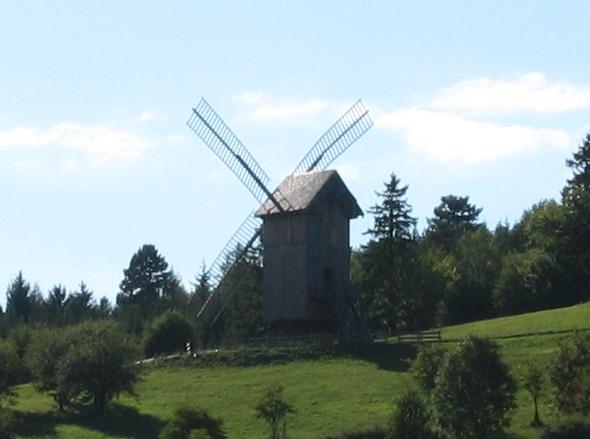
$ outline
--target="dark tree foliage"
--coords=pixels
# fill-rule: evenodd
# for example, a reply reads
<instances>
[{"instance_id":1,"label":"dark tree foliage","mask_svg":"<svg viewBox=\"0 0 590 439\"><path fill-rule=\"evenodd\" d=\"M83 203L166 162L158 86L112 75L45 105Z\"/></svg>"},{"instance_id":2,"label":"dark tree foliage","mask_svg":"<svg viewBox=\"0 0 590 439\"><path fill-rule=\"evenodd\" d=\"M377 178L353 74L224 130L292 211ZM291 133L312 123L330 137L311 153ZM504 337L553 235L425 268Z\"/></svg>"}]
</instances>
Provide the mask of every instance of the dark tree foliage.
<instances>
[{"instance_id":1,"label":"dark tree foliage","mask_svg":"<svg viewBox=\"0 0 590 439\"><path fill-rule=\"evenodd\" d=\"M22 364L13 345L7 340L0 339L0 408L4 402L14 396L13 386L19 383L19 379L21 375Z\"/></svg>"},{"instance_id":2,"label":"dark tree foliage","mask_svg":"<svg viewBox=\"0 0 590 439\"><path fill-rule=\"evenodd\" d=\"M201 266L199 274L197 275L194 283L192 284L194 288L189 296L189 301L188 305L190 310L191 315L197 315L205 303L211 292L210 275L204 263Z\"/></svg>"},{"instance_id":3,"label":"dark tree foliage","mask_svg":"<svg viewBox=\"0 0 590 439\"><path fill-rule=\"evenodd\" d=\"M491 438L502 433L503 429L509 425L511 410L515 408L516 385L508 367L501 359L497 345L491 341L471 336L462 341L455 350L448 354L436 380L435 388L432 394L433 419L438 429L449 437L455 439L470 439Z\"/></svg>"},{"instance_id":4,"label":"dark tree foliage","mask_svg":"<svg viewBox=\"0 0 590 439\"><path fill-rule=\"evenodd\" d=\"M99 302L97 310L98 316L102 318L106 318L110 316L113 312L113 308L108 298L106 297L102 297Z\"/></svg>"},{"instance_id":5,"label":"dark tree foliage","mask_svg":"<svg viewBox=\"0 0 590 439\"><path fill-rule=\"evenodd\" d=\"M171 274L168 270L168 264L164 258L159 253L154 245L146 244L141 247L132 257L128 268L124 270L124 278L120 284L121 294L118 298L119 304L131 303L139 305L140 309L145 312L154 310L158 304L159 300L168 284Z\"/></svg>"},{"instance_id":6,"label":"dark tree foliage","mask_svg":"<svg viewBox=\"0 0 590 439\"><path fill-rule=\"evenodd\" d=\"M104 413L108 403L116 396L122 393L134 394L134 387L139 378L139 368L134 362L137 358L137 351L123 332L111 323L106 322L87 323L75 328L71 335L72 342L66 353L59 363L57 371L57 378L58 388L79 401L92 404L96 413L100 415Z\"/></svg>"},{"instance_id":7,"label":"dark tree foliage","mask_svg":"<svg viewBox=\"0 0 590 439\"><path fill-rule=\"evenodd\" d=\"M64 316L67 323L72 324L76 324L92 318L97 314L96 309L96 305L93 299L93 292L88 289L87 285L83 282L81 282L78 290L70 294L65 303L64 308Z\"/></svg>"},{"instance_id":8,"label":"dark tree foliage","mask_svg":"<svg viewBox=\"0 0 590 439\"><path fill-rule=\"evenodd\" d=\"M287 439L287 416L295 412L294 407L285 401L283 395L284 387L281 385L273 385L267 389L265 393L255 407L256 417L258 419L264 420L267 424L269 432L269 439Z\"/></svg>"},{"instance_id":9,"label":"dark tree foliage","mask_svg":"<svg viewBox=\"0 0 590 439\"><path fill-rule=\"evenodd\" d=\"M61 285L56 285L49 291L46 303L46 317L49 322L55 325L61 325L64 321L64 312L66 301L67 292L65 287Z\"/></svg>"},{"instance_id":10,"label":"dark tree foliage","mask_svg":"<svg viewBox=\"0 0 590 439\"><path fill-rule=\"evenodd\" d=\"M186 347L187 342L192 345L194 341L193 329L188 320L179 313L174 311L168 311L163 314L154 320L146 335L144 350L145 355L149 357L165 354L184 352Z\"/></svg>"},{"instance_id":11,"label":"dark tree foliage","mask_svg":"<svg viewBox=\"0 0 590 439\"><path fill-rule=\"evenodd\" d=\"M397 399L395 409L388 424L387 433L384 439L435 439L435 435L431 430L429 424L430 419L427 407L420 394L416 390L408 389Z\"/></svg>"},{"instance_id":12,"label":"dark tree foliage","mask_svg":"<svg viewBox=\"0 0 590 439\"><path fill-rule=\"evenodd\" d=\"M180 277L175 273L171 271L169 278L162 291L162 308L170 310L187 310L190 298L184 287L182 286Z\"/></svg>"},{"instance_id":13,"label":"dark tree foliage","mask_svg":"<svg viewBox=\"0 0 590 439\"><path fill-rule=\"evenodd\" d=\"M438 373L442 365L447 351L438 344L433 344L431 345L422 345L419 350L417 355L411 365L410 371L413 378L423 392L428 395L434 390Z\"/></svg>"},{"instance_id":14,"label":"dark tree foliage","mask_svg":"<svg viewBox=\"0 0 590 439\"><path fill-rule=\"evenodd\" d=\"M385 183L385 191L376 193L380 201L369 212L374 215L374 227L365 232L373 237L370 242L354 255L352 267L352 279L361 292L361 308L377 327L391 330L420 327L425 322L421 311L423 295L422 282L424 265L420 263L414 228L417 220L411 216L411 207L405 198L408 187L400 185L400 180L392 172L389 182Z\"/></svg>"},{"instance_id":15,"label":"dark tree foliage","mask_svg":"<svg viewBox=\"0 0 590 439\"><path fill-rule=\"evenodd\" d=\"M258 335L263 328L262 317L262 251L260 247L256 247L249 250L237 263L233 265L217 292L222 303L223 310L221 322L224 340L235 341ZM236 253L242 251L237 248Z\"/></svg>"},{"instance_id":16,"label":"dark tree foliage","mask_svg":"<svg viewBox=\"0 0 590 439\"><path fill-rule=\"evenodd\" d=\"M590 335L583 336L580 334L575 334L560 345L560 350L550 370L550 380L553 386L555 394L554 395L556 406L561 413L568 414L579 414L586 415L590 413Z\"/></svg>"},{"instance_id":17,"label":"dark tree foliage","mask_svg":"<svg viewBox=\"0 0 590 439\"><path fill-rule=\"evenodd\" d=\"M161 431L159 437L161 439L224 439L227 437L223 429L223 422L211 416L206 410L197 408L186 407L182 407L176 410L172 418Z\"/></svg>"},{"instance_id":18,"label":"dark tree foliage","mask_svg":"<svg viewBox=\"0 0 590 439\"><path fill-rule=\"evenodd\" d=\"M562 192L563 204L567 212L565 228L565 241L568 251L568 259L566 263L569 271L571 272L575 289L579 291L579 298L587 300L590 296L590 173L590 134L588 134L576 153L574 153L573 158L566 161L567 166L572 170L573 175Z\"/></svg>"},{"instance_id":19,"label":"dark tree foliage","mask_svg":"<svg viewBox=\"0 0 590 439\"><path fill-rule=\"evenodd\" d=\"M408 186L400 186L400 179L392 172L389 182L384 183L386 189L382 192L376 192L377 197L380 199L380 203L373 206L368 212L374 216L374 227L365 232L377 241L386 240L392 243L413 240L413 230L417 221L411 214L412 209L407 201L406 196Z\"/></svg>"},{"instance_id":20,"label":"dark tree foliage","mask_svg":"<svg viewBox=\"0 0 590 439\"><path fill-rule=\"evenodd\" d=\"M494 287L501 264L501 256L492 234L482 227L472 232L466 232L458 241L455 247L450 253L453 266L453 270L443 297L443 303L440 310L440 323L450 324L490 317L492 309Z\"/></svg>"},{"instance_id":21,"label":"dark tree foliage","mask_svg":"<svg viewBox=\"0 0 590 439\"><path fill-rule=\"evenodd\" d=\"M540 418L538 407L538 402L544 393L546 377L546 371L544 365L537 361L530 361L525 367L521 377L522 386L529 394L533 400L534 411L533 418L530 424L531 426L536 427L543 425L543 423Z\"/></svg>"},{"instance_id":22,"label":"dark tree foliage","mask_svg":"<svg viewBox=\"0 0 590 439\"><path fill-rule=\"evenodd\" d=\"M58 380L58 370L60 363L65 357L70 346L74 341L70 336L69 332L64 331L64 329L47 329L43 330L37 330L33 334L31 343L26 355L26 362L28 367L32 374L35 386L39 392L46 392L50 394L58 405L61 412L64 408L64 405L68 402L69 396L65 386L60 386Z\"/></svg>"},{"instance_id":23,"label":"dark tree foliage","mask_svg":"<svg viewBox=\"0 0 590 439\"><path fill-rule=\"evenodd\" d=\"M573 174L572 178L568 180L568 188L576 187L588 190L590 189L590 133L588 133L579 148L578 151L573 154L573 158L566 160L566 165L572 170Z\"/></svg>"},{"instance_id":24,"label":"dark tree foliage","mask_svg":"<svg viewBox=\"0 0 590 439\"><path fill-rule=\"evenodd\" d=\"M477 222L482 209L469 203L469 197L460 197L453 195L441 196L441 204L434 209L434 217L428 220L428 228L426 232L426 237L449 252L461 236L467 232L475 231L482 225Z\"/></svg>"},{"instance_id":25,"label":"dark tree foliage","mask_svg":"<svg viewBox=\"0 0 590 439\"><path fill-rule=\"evenodd\" d=\"M6 293L6 313L13 321L17 322L28 323L31 318L31 304L29 295L31 291L31 286L24 278L22 272L19 271L18 275L10 284Z\"/></svg>"},{"instance_id":26,"label":"dark tree foliage","mask_svg":"<svg viewBox=\"0 0 590 439\"><path fill-rule=\"evenodd\" d=\"M506 222L497 224L497 225L494 231L494 238L502 254L507 254L511 252L517 252L525 250L526 240L524 233L524 229L522 221L520 221L511 226Z\"/></svg>"}]
</instances>

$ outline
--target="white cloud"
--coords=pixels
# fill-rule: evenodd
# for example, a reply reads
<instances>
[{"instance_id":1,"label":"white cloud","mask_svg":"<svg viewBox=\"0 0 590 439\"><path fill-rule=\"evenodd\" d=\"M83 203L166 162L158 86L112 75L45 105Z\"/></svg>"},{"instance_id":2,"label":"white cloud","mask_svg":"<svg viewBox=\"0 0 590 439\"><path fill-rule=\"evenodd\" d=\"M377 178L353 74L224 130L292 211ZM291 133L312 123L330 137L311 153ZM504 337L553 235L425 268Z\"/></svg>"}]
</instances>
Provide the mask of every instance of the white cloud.
<instances>
[{"instance_id":1,"label":"white cloud","mask_svg":"<svg viewBox=\"0 0 590 439\"><path fill-rule=\"evenodd\" d=\"M412 150L431 160L449 163L475 163L493 160L517 154L534 152L546 148L555 148L566 149L572 144L571 136L565 131L560 129L534 128L518 124L502 125L494 123L468 120L458 114L414 108L410 108L391 112L384 112L376 118L376 127L398 133Z\"/></svg>"},{"instance_id":2,"label":"white cloud","mask_svg":"<svg viewBox=\"0 0 590 439\"><path fill-rule=\"evenodd\" d=\"M321 114L338 114L344 112L347 107L347 105L340 102L336 102L318 98L314 98L283 100L276 100L269 95L263 92L246 92L236 96L236 101L248 107L245 113L245 119L256 122L274 122L298 124L312 121Z\"/></svg>"},{"instance_id":3,"label":"white cloud","mask_svg":"<svg viewBox=\"0 0 590 439\"><path fill-rule=\"evenodd\" d=\"M167 119L167 116L163 115L158 112L154 110L147 110L142 112L135 117L135 122L141 123L145 123L155 121L163 121Z\"/></svg>"},{"instance_id":4,"label":"white cloud","mask_svg":"<svg viewBox=\"0 0 590 439\"><path fill-rule=\"evenodd\" d=\"M555 113L586 108L590 108L590 86L550 81L543 73L531 72L510 80L483 78L464 81L442 90L436 94L431 104L431 108L447 111L475 114L496 115L524 113Z\"/></svg>"},{"instance_id":5,"label":"white cloud","mask_svg":"<svg viewBox=\"0 0 590 439\"><path fill-rule=\"evenodd\" d=\"M59 157L64 168L71 170L84 164L96 167L109 163L132 160L140 156L144 151L152 146L150 142L134 132L100 125L84 125L77 123L62 123L45 130L35 127L23 126L4 132L0 132L0 153L10 153L17 158L14 163L40 163L52 158Z\"/></svg>"}]
</instances>

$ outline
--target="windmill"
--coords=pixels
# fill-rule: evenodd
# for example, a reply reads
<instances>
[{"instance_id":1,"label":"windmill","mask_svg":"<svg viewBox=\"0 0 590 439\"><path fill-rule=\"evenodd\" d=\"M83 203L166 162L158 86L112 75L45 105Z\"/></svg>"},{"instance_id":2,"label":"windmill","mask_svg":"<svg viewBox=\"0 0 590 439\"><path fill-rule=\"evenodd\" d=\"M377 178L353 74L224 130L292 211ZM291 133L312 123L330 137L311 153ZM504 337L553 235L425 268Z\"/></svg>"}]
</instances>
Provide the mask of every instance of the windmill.
<instances>
[{"instance_id":1,"label":"windmill","mask_svg":"<svg viewBox=\"0 0 590 439\"><path fill-rule=\"evenodd\" d=\"M374 124L360 99L347 111L320 137L295 168L274 191L269 190L269 177L239 139L203 97L190 114L187 125L228 167L256 199L260 207L246 218L216 258L208 271L212 289L196 316L201 316L228 276L261 237L264 250L263 312L264 320L270 324L293 321L338 323L347 337L353 337L355 319L349 306L350 288L348 277L350 256L349 237L349 220L363 213L335 170L326 172L327 167ZM213 326L223 311L223 306L209 325ZM239 294L239 283L231 286L235 289L230 294Z\"/></svg>"}]
</instances>

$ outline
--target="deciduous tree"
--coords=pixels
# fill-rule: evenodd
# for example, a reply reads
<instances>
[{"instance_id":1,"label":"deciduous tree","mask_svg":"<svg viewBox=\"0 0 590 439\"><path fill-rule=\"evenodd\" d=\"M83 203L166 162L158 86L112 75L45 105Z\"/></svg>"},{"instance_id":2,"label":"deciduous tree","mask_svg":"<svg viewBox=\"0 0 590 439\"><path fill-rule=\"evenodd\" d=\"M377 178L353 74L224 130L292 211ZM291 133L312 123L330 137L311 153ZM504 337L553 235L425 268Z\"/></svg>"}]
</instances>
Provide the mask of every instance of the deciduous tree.
<instances>
[{"instance_id":1,"label":"deciduous tree","mask_svg":"<svg viewBox=\"0 0 590 439\"><path fill-rule=\"evenodd\" d=\"M507 365L500 358L497 345L491 341L471 336L462 341L455 350L448 354L436 380L436 385L432 395L433 418L437 428L449 438L458 439L476 439L493 437L503 431L509 424L511 411L515 406L516 385Z\"/></svg>"}]
</instances>

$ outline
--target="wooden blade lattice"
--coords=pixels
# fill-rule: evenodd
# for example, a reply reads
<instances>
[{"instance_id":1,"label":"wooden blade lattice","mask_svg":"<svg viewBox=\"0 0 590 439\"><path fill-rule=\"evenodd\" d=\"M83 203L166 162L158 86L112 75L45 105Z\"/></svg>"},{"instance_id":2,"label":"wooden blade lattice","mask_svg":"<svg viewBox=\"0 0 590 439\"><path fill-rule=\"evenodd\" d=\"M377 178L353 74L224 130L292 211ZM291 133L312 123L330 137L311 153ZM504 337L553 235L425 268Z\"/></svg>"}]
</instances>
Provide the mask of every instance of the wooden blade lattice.
<instances>
[{"instance_id":1,"label":"wooden blade lattice","mask_svg":"<svg viewBox=\"0 0 590 439\"><path fill-rule=\"evenodd\" d=\"M201 139L230 169L261 204L269 197L282 210L280 205L266 186L270 179L243 144L213 109L203 97L193 110L187 124Z\"/></svg>"},{"instance_id":2,"label":"wooden blade lattice","mask_svg":"<svg viewBox=\"0 0 590 439\"><path fill-rule=\"evenodd\" d=\"M322 135L297 166L292 173L310 172L316 170L323 170L339 156L353 143L357 140L373 126L373 122L369 116L368 111L360 99Z\"/></svg>"},{"instance_id":3,"label":"wooden blade lattice","mask_svg":"<svg viewBox=\"0 0 590 439\"><path fill-rule=\"evenodd\" d=\"M207 271L207 273L210 283L210 293L198 312L197 317L201 316L215 295L220 289L224 281L240 262L254 246L260 235L261 231L261 221L251 213L244 221L223 248ZM231 295L241 286L239 277L229 294ZM224 306L215 317L209 326L213 326L223 311Z\"/></svg>"}]
</instances>

